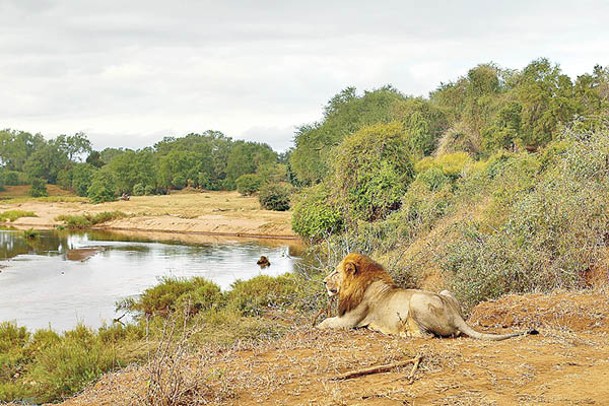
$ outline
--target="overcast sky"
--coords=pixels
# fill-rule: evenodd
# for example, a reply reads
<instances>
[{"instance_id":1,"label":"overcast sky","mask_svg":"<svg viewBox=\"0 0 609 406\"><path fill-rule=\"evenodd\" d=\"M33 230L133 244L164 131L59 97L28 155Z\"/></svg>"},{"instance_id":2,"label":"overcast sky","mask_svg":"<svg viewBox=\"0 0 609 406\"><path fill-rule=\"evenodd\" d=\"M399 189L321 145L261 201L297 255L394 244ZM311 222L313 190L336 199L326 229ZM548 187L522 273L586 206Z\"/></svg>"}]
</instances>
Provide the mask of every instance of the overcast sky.
<instances>
[{"instance_id":1,"label":"overcast sky","mask_svg":"<svg viewBox=\"0 0 609 406\"><path fill-rule=\"evenodd\" d=\"M0 0L0 127L40 133L48 137L85 131L95 148L118 147L140 148L154 144L165 136L177 136L213 129L233 138L266 142L278 151L291 147L295 126L320 120L324 104L344 87L354 86L360 91L391 84L406 94L426 96L442 82L453 81L476 65L492 61L505 68L521 69L538 57L547 57L573 78L592 71L594 64L609 65L609 2L580 0L441 1L427 0L271 1L133 0Z\"/></svg>"}]
</instances>

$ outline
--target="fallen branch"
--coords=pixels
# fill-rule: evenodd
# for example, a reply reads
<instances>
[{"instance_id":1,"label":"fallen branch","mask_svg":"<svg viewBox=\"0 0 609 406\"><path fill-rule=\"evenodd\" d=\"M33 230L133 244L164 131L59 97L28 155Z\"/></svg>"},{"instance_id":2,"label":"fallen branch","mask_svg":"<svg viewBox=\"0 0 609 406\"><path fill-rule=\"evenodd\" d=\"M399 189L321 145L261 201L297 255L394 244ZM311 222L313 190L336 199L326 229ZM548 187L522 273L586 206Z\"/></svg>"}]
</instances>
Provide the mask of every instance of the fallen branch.
<instances>
[{"instance_id":1,"label":"fallen branch","mask_svg":"<svg viewBox=\"0 0 609 406\"><path fill-rule=\"evenodd\" d=\"M408 376L408 384L410 385L414 383L414 378L420 364L422 357L423 356L419 354L415 359L416 360Z\"/></svg>"},{"instance_id":2,"label":"fallen branch","mask_svg":"<svg viewBox=\"0 0 609 406\"><path fill-rule=\"evenodd\" d=\"M385 372L413 363L414 365L410 375L409 374L409 379L413 379L414 374L421 360L421 355L411 359L393 363L389 364L381 365L344 373L331 379L334 380L345 380L362 376Z\"/></svg>"}]
</instances>

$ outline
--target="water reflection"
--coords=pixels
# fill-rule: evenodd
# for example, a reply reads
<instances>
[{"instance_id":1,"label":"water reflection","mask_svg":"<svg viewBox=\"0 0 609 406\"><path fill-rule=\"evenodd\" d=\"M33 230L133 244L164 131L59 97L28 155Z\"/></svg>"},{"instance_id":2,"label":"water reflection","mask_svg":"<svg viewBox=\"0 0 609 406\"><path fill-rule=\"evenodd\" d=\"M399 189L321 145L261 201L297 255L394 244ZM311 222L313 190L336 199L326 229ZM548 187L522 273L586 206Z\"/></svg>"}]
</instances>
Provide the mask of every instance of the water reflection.
<instances>
[{"instance_id":1,"label":"water reflection","mask_svg":"<svg viewBox=\"0 0 609 406\"><path fill-rule=\"evenodd\" d=\"M52 327L59 330L72 328L79 321L93 327L101 325L102 321L110 321L115 317L114 306L115 302L129 296L137 295L163 277L180 277L203 276L215 282L225 290L237 279L247 279L260 274L275 275L293 271L297 258L293 256L296 248L285 242L251 241L234 241L210 242L188 245L175 242L163 243L149 239L141 240L131 237L125 238L106 233L89 233L77 234L43 231L34 239L27 239L22 231L0 231L0 321L13 320L30 328ZM267 256L273 265L265 269L260 269L256 262L262 255Z\"/></svg>"}]
</instances>

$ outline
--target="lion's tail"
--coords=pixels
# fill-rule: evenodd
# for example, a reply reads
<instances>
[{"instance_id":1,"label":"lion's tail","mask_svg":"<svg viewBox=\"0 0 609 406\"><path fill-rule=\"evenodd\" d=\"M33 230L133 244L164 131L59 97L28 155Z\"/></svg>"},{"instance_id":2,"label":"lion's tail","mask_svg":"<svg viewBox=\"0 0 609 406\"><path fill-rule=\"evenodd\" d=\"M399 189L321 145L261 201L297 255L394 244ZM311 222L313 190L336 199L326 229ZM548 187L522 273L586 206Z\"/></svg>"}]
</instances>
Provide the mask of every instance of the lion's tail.
<instances>
[{"instance_id":1,"label":"lion's tail","mask_svg":"<svg viewBox=\"0 0 609 406\"><path fill-rule=\"evenodd\" d=\"M475 330L471 327L462 319L457 321L457 327L462 333L467 335L470 337L483 340L488 340L499 341L519 336L528 335L535 335L539 333L536 329L532 329L525 331L518 332L506 334L495 334L481 333Z\"/></svg>"}]
</instances>

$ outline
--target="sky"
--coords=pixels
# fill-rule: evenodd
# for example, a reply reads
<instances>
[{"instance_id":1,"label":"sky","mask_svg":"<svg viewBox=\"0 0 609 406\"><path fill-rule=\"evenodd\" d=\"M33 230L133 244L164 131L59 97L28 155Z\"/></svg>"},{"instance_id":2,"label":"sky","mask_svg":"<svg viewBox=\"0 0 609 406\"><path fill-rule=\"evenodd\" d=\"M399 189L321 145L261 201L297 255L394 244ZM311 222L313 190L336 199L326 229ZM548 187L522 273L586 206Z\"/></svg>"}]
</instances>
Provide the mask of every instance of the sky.
<instances>
[{"instance_id":1,"label":"sky","mask_svg":"<svg viewBox=\"0 0 609 406\"><path fill-rule=\"evenodd\" d=\"M504 68L519 69L543 56L560 65L562 71L572 77L591 72L595 65L609 65L609 2L594 0L565 1L561 0L460 1L418 0L281 1L129 0L0 0L0 127L42 134L48 138L84 131L97 151L107 147L144 148L166 137L217 130L232 138L266 143L279 152L292 147L295 127L321 120L323 107L332 96L350 85L362 92L391 84L405 94L425 97L442 82L454 81L478 64L493 62Z\"/></svg>"}]
</instances>

